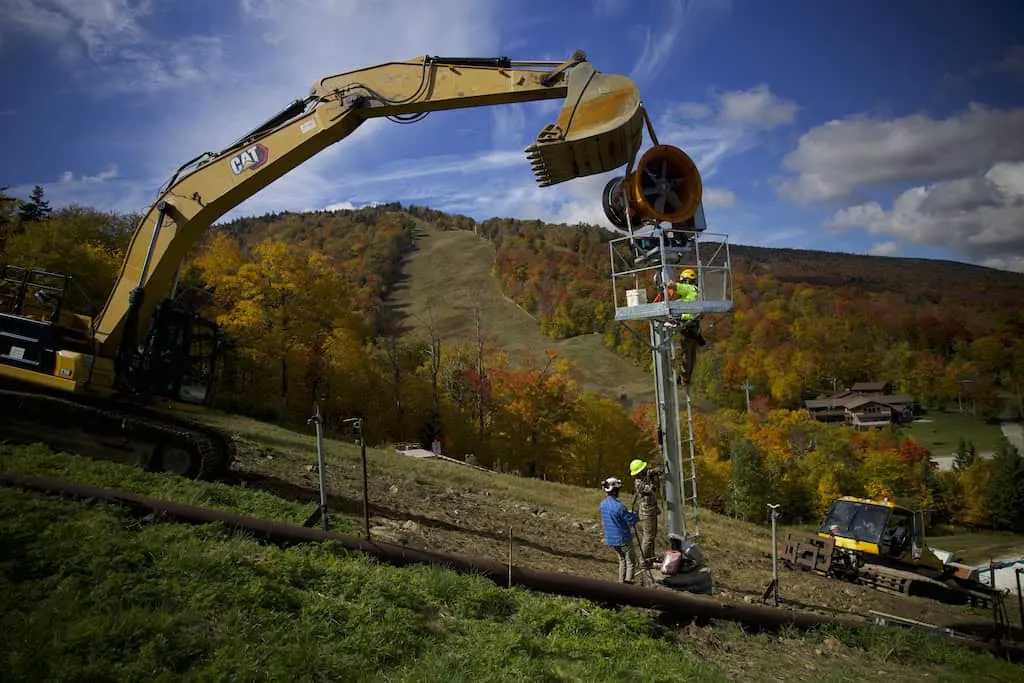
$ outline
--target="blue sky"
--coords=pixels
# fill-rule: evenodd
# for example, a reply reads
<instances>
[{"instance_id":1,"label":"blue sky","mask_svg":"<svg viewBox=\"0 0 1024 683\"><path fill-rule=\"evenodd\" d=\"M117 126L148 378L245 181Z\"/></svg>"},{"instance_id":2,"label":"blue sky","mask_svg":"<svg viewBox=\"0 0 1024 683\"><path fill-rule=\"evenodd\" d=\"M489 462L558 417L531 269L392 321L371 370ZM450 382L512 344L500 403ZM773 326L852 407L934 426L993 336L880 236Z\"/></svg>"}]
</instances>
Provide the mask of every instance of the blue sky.
<instances>
[{"instance_id":1,"label":"blue sky","mask_svg":"<svg viewBox=\"0 0 1024 683\"><path fill-rule=\"evenodd\" d=\"M600 0L554 3L535 0L333 0L0 0L0 74L2 78L0 184L21 197L41 183L55 206L76 203L107 210L143 210L175 167L200 152L220 149L288 104L322 76L427 53L448 56L509 56L515 59L561 59L582 48L599 70L634 77L661 139L690 151L704 176L708 225L736 243L955 259L1024 272L1024 5L1011 0L968 3L945 0L846 3L785 0ZM599 194L609 174L538 189L522 151L557 113L550 102L438 113L408 127L375 120L248 200L226 217L280 210L307 210L388 201L422 204L484 218L500 216L605 224Z\"/></svg>"}]
</instances>

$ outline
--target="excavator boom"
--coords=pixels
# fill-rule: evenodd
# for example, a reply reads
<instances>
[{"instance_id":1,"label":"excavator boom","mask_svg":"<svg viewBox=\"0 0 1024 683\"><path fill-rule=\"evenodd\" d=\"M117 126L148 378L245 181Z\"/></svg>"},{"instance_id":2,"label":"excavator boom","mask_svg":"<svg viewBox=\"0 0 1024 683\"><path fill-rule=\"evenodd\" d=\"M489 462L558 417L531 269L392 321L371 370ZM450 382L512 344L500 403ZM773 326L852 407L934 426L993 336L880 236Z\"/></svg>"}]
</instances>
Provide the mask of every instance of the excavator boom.
<instances>
[{"instance_id":1,"label":"excavator boom","mask_svg":"<svg viewBox=\"0 0 1024 683\"><path fill-rule=\"evenodd\" d=\"M209 404L219 345L216 325L199 317L200 300L175 293L177 275L184 257L214 221L254 194L326 148L346 138L367 119L384 117L404 123L417 121L429 112L562 98L566 101L555 122L545 127L525 151L539 185L548 186L632 164L641 146L644 125L650 126L635 84L624 76L599 74L580 51L564 62L516 62L504 57L487 59L424 56L321 78L304 98L295 101L219 152L202 154L178 168L136 228L112 290L98 315L90 317L61 308L68 280L58 288L45 283L52 274L32 269L0 271L0 283L15 286L9 313L0 312L0 437L33 442L41 439L54 448L119 460L192 478L215 478L227 472L234 455L232 440L217 429L183 417L181 410ZM160 408L179 408L173 415Z\"/></svg>"},{"instance_id":2,"label":"excavator boom","mask_svg":"<svg viewBox=\"0 0 1024 683\"><path fill-rule=\"evenodd\" d=\"M135 231L115 285L92 326L99 356L113 358L119 347L133 347L141 322L151 318L159 301L171 292L178 268L186 253L212 223L246 199L313 156L351 134L366 119L384 117L408 123L434 111L554 99L567 100L555 122L541 130L535 142L525 150L539 186L546 187L580 177L602 173L632 162L641 145L645 116L636 85L626 76L598 73L580 50L564 62L516 62L506 58L447 58L424 56L400 62L393 62L323 78L313 88L309 96L294 103L223 150L196 158L177 171Z\"/></svg>"}]
</instances>

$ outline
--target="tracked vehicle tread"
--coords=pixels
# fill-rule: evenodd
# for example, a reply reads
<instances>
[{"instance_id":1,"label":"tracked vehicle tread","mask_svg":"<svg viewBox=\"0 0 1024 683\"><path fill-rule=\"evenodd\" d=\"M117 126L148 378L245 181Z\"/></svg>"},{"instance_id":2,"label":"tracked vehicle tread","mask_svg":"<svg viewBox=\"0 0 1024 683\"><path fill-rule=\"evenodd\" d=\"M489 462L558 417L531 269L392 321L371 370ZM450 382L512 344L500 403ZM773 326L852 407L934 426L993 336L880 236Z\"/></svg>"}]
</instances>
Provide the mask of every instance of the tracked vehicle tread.
<instances>
[{"instance_id":1,"label":"tracked vehicle tread","mask_svg":"<svg viewBox=\"0 0 1024 683\"><path fill-rule=\"evenodd\" d=\"M183 448L195 456L187 474L187 478L211 480L224 477L234 457L234 444L227 436L212 428L172 416L156 413L143 407L129 404L101 404L47 394L9 389L0 389L0 431L9 423L38 426L39 442L48 443L47 433L59 434L62 428L79 428L86 432L97 436L118 438L152 447L154 456L145 462L135 463L149 469L159 460L158 454L168 446Z\"/></svg>"}]
</instances>

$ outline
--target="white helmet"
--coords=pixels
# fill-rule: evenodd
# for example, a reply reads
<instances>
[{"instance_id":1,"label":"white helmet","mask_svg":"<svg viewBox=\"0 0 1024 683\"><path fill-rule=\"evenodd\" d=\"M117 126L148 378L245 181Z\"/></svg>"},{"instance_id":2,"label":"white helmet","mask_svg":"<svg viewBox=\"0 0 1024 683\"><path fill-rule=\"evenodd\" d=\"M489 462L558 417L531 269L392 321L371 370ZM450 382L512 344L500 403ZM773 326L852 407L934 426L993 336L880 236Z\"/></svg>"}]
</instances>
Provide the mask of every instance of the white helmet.
<instances>
[{"instance_id":1,"label":"white helmet","mask_svg":"<svg viewBox=\"0 0 1024 683\"><path fill-rule=\"evenodd\" d=\"M609 477L602 482L602 488L607 492L611 492L614 490L621 489L622 485L622 481L620 479L613 477Z\"/></svg>"}]
</instances>

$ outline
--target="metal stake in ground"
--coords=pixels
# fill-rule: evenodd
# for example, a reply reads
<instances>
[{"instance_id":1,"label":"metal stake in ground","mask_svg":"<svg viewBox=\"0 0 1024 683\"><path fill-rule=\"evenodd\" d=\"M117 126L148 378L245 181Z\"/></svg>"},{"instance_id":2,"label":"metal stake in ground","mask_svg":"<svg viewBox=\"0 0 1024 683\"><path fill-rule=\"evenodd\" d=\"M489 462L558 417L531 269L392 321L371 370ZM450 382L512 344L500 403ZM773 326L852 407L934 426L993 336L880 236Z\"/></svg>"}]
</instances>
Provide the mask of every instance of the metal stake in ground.
<instances>
[{"instance_id":1,"label":"metal stake in ground","mask_svg":"<svg viewBox=\"0 0 1024 683\"><path fill-rule=\"evenodd\" d=\"M643 583L643 576L645 572L651 585L654 586L656 583L651 567L654 558L648 558L644 556L640 535L638 534L636 526L632 525L632 530L636 547L639 551L640 567L637 573L641 578L641 583Z\"/></svg>"},{"instance_id":2,"label":"metal stake in ground","mask_svg":"<svg viewBox=\"0 0 1024 683\"><path fill-rule=\"evenodd\" d=\"M365 438L363 432L363 422L362 418L351 418L343 420L343 424L353 424L360 443L362 478L363 512L364 532L366 539L370 541L369 513L367 468L366 447Z\"/></svg>"},{"instance_id":3,"label":"metal stake in ground","mask_svg":"<svg viewBox=\"0 0 1024 683\"><path fill-rule=\"evenodd\" d=\"M322 438L322 421L318 403L314 401L314 412L307 422L314 425L316 438L315 442L317 458L317 466L319 478L320 500L319 506L303 525L311 528L318 520L322 521L323 529L328 531L327 498L327 492L325 478L325 465Z\"/></svg>"},{"instance_id":4,"label":"metal stake in ground","mask_svg":"<svg viewBox=\"0 0 1024 683\"><path fill-rule=\"evenodd\" d=\"M508 532L509 545L508 558L508 587L512 588L512 577L513 555L513 531L512 527L509 527Z\"/></svg>"},{"instance_id":5,"label":"metal stake in ground","mask_svg":"<svg viewBox=\"0 0 1024 683\"><path fill-rule=\"evenodd\" d=\"M774 605L778 606L778 563L777 540L777 521L780 515L779 510L782 504L766 504L770 511L772 543L772 579L767 588L762 598L762 602L766 602L770 595L773 599Z\"/></svg>"},{"instance_id":6,"label":"metal stake in ground","mask_svg":"<svg viewBox=\"0 0 1024 683\"><path fill-rule=\"evenodd\" d=\"M1022 593L1021 580L1021 574L1024 573L1024 568L1020 567L1016 567L1015 570L1016 585L1017 589L1020 615L1020 625L1023 632L1024 630L1024 593Z\"/></svg>"}]
</instances>

